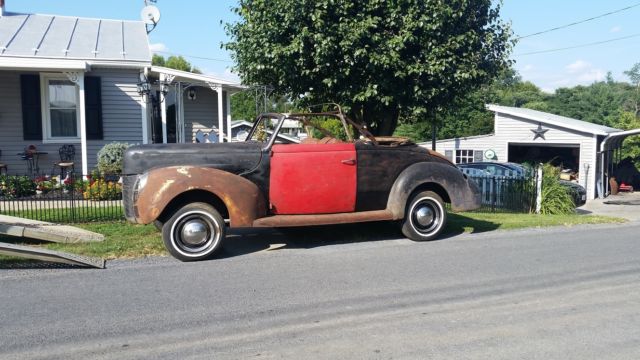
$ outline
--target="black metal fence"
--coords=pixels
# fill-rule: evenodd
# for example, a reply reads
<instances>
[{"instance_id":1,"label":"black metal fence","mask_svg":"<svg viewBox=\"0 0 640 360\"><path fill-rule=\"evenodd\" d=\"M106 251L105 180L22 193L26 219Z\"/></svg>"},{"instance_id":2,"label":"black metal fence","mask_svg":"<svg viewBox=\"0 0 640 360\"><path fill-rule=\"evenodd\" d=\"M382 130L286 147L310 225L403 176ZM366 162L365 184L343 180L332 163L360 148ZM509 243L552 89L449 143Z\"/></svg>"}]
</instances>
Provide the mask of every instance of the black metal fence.
<instances>
[{"instance_id":1,"label":"black metal fence","mask_svg":"<svg viewBox=\"0 0 640 360\"><path fill-rule=\"evenodd\" d=\"M122 187L120 175L103 175L95 173L83 176L71 173L66 176L32 176L0 175L0 214L59 223L77 223L93 221L111 221L124 219L122 204ZM536 178L520 178L489 176L469 176L480 188L482 195L482 207L475 211L484 212L509 212L526 213L535 210L536 192Z\"/></svg>"},{"instance_id":2,"label":"black metal fence","mask_svg":"<svg viewBox=\"0 0 640 360\"><path fill-rule=\"evenodd\" d=\"M94 221L108 221L124 219L122 207L122 186L119 175L106 175L95 173L84 175L70 173L64 176L0 175L0 214L59 223L76 223Z\"/></svg>"},{"instance_id":3,"label":"black metal fence","mask_svg":"<svg viewBox=\"0 0 640 360\"><path fill-rule=\"evenodd\" d=\"M482 196L482 204L481 208L475 211L484 212L505 212L526 213L534 211L535 207L537 192L535 177L525 178L521 178L494 176L479 176L467 175L479 186Z\"/></svg>"}]
</instances>

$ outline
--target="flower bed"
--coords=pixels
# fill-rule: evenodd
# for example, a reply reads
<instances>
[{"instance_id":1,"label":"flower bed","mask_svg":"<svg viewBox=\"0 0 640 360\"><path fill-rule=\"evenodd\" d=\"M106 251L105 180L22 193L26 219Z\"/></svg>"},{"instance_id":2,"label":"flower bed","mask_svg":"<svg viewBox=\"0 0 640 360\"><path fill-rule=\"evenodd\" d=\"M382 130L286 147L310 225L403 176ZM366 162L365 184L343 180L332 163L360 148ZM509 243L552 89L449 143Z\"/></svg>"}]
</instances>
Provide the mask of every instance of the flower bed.
<instances>
[{"instance_id":1,"label":"flower bed","mask_svg":"<svg viewBox=\"0 0 640 360\"><path fill-rule=\"evenodd\" d=\"M40 176L33 178L26 176L0 175L0 201L15 200L118 200L122 199L122 187L119 181L120 177L116 175L109 175L103 176L96 174L88 175L83 177L71 174L65 178L58 176Z\"/></svg>"}]
</instances>

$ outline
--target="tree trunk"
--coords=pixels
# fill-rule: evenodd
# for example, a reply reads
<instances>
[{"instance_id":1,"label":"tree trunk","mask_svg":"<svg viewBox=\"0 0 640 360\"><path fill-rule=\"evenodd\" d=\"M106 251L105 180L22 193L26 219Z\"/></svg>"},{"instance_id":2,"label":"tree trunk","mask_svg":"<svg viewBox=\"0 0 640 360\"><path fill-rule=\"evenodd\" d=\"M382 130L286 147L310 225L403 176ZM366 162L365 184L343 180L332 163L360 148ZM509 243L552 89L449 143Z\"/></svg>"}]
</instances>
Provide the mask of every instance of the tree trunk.
<instances>
[{"instance_id":1,"label":"tree trunk","mask_svg":"<svg viewBox=\"0 0 640 360\"><path fill-rule=\"evenodd\" d=\"M377 106L369 104L365 104L362 108L363 123L365 123L370 132L375 136L392 136L398 124L399 112L398 108L395 106Z\"/></svg>"}]
</instances>

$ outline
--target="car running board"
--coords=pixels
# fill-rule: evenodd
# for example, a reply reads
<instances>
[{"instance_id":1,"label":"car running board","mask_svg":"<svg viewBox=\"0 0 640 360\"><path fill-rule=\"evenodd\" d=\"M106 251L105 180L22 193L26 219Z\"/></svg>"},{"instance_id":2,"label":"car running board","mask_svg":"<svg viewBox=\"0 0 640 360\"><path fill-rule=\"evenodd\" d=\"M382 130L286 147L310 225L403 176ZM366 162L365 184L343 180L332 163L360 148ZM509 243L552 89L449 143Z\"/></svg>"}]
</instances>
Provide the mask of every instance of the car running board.
<instances>
[{"instance_id":1,"label":"car running board","mask_svg":"<svg viewBox=\"0 0 640 360\"><path fill-rule=\"evenodd\" d=\"M346 213L320 214L304 215L276 215L258 219L253 222L253 227L290 227L303 226L324 225L350 223L362 222L381 221L394 220L393 214L388 210L377 210L373 211L369 211Z\"/></svg>"}]
</instances>

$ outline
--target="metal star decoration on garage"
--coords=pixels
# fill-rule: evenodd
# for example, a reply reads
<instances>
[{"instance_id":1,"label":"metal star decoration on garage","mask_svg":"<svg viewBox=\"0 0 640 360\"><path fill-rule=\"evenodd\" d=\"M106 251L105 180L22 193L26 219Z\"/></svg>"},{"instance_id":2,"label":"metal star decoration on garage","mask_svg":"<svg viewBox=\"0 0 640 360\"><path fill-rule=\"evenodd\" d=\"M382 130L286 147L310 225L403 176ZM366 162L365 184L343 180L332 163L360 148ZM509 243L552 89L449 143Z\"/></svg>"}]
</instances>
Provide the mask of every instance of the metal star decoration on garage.
<instances>
[{"instance_id":1,"label":"metal star decoration on garage","mask_svg":"<svg viewBox=\"0 0 640 360\"><path fill-rule=\"evenodd\" d=\"M534 137L533 140L536 140L537 138L541 138L546 141L545 134L549 129L543 129L541 125L541 123L539 123L537 129L529 129L534 133Z\"/></svg>"}]
</instances>

